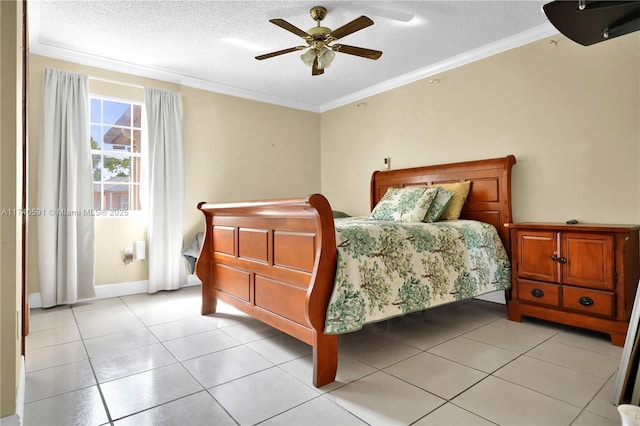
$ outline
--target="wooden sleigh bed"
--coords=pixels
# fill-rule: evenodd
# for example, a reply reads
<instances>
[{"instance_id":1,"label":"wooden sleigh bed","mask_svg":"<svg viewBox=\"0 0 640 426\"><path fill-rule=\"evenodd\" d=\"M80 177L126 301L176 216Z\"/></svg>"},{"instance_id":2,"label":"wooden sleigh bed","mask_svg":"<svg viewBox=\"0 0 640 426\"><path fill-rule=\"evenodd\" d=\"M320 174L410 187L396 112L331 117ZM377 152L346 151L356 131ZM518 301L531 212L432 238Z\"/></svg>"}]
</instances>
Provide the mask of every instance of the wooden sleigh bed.
<instances>
[{"instance_id":1,"label":"wooden sleigh bed","mask_svg":"<svg viewBox=\"0 0 640 426\"><path fill-rule=\"evenodd\" d=\"M312 346L313 350L313 384L319 387L335 381L338 357L338 335L324 333L327 310L333 288L337 261L336 234L332 209L327 199L322 194L313 194L306 198L213 204L201 203L197 207L204 214L206 225L204 242L195 270L202 283L202 315L214 313L218 299ZM374 172L371 179L370 195L372 209L384 195L388 188L471 181L470 190L460 218L489 223L495 227L506 250L510 252L509 230L504 226L512 221L511 204L511 170L516 161L513 155L502 158Z\"/></svg>"}]
</instances>

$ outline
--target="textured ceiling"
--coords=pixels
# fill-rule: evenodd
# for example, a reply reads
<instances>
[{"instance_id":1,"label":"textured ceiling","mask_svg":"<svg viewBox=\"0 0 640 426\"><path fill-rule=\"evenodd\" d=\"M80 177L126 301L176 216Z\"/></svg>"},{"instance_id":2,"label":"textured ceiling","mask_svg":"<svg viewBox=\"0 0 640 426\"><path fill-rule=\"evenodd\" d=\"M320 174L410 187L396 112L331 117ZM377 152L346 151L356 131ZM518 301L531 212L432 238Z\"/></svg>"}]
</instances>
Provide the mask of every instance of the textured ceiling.
<instances>
[{"instance_id":1,"label":"textured ceiling","mask_svg":"<svg viewBox=\"0 0 640 426\"><path fill-rule=\"evenodd\" d=\"M445 70L556 33L542 11L543 1L295 1L37 1L29 0L30 48L33 53L230 94L312 111L323 111ZM260 61L253 59L257 55L304 44L301 38L268 22L271 18L282 18L305 31L316 24L309 15L309 9L319 4L328 8L328 15L321 25L334 29L362 15L370 17L376 24L340 39L341 43L384 51L382 57L376 61L339 53L322 76L311 76L311 70L299 59L300 51Z\"/></svg>"}]
</instances>

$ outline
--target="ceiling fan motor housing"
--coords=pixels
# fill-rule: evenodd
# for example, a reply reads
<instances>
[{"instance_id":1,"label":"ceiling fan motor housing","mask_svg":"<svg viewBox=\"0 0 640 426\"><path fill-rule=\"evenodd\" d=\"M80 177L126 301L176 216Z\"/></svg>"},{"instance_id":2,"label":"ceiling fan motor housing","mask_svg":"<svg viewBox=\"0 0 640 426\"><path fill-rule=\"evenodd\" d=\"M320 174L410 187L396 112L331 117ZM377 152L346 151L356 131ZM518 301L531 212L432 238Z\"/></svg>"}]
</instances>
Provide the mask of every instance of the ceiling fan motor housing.
<instances>
[{"instance_id":1,"label":"ceiling fan motor housing","mask_svg":"<svg viewBox=\"0 0 640 426\"><path fill-rule=\"evenodd\" d=\"M316 6L310 9L310 14L312 18L313 19L319 23L321 21L325 18L327 14L327 10L325 7L321 6Z\"/></svg>"},{"instance_id":2,"label":"ceiling fan motor housing","mask_svg":"<svg viewBox=\"0 0 640 426\"><path fill-rule=\"evenodd\" d=\"M308 33L314 41L327 41L328 43L328 36L331 32L331 29L326 27L319 26L308 29Z\"/></svg>"}]
</instances>

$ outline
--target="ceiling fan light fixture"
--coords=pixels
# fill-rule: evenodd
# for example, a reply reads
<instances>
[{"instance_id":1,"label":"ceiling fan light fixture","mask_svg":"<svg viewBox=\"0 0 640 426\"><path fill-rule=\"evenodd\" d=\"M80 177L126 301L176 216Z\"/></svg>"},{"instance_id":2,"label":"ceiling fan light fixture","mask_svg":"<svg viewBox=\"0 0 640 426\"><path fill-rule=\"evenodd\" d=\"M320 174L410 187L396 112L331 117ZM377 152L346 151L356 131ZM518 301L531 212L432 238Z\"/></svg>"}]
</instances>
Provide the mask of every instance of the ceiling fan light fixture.
<instances>
[{"instance_id":1,"label":"ceiling fan light fixture","mask_svg":"<svg viewBox=\"0 0 640 426\"><path fill-rule=\"evenodd\" d=\"M324 69L330 66L336 54L330 49L324 46L321 47L314 47L309 49L304 53L300 57L303 62L308 66L312 67L317 56L317 69Z\"/></svg>"},{"instance_id":2,"label":"ceiling fan light fixture","mask_svg":"<svg viewBox=\"0 0 640 426\"><path fill-rule=\"evenodd\" d=\"M316 52L314 48L311 48L301 55L300 56L301 59L306 65L311 67L316 57Z\"/></svg>"},{"instance_id":3,"label":"ceiling fan light fixture","mask_svg":"<svg viewBox=\"0 0 640 426\"><path fill-rule=\"evenodd\" d=\"M318 69L324 69L330 66L335 56L334 51L326 47L322 47L318 53Z\"/></svg>"}]
</instances>

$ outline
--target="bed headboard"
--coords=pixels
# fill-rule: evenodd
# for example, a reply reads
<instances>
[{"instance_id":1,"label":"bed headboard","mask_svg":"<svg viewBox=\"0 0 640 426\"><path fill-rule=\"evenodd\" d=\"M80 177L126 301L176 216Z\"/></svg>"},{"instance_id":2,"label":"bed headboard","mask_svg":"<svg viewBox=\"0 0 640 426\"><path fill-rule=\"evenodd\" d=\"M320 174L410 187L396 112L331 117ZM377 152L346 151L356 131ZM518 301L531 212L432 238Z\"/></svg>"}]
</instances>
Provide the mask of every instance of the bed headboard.
<instances>
[{"instance_id":1,"label":"bed headboard","mask_svg":"<svg viewBox=\"0 0 640 426\"><path fill-rule=\"evenodd\" d=\"M372 210L390 187L402 187L412 185L428 185L432 184L471 181L470 191L460 217L464 219L476 220L492 224L497 230L508 253L510 248L509 229L504 225L512 222L511 193L511 170L516 161L514 154L501 158L463 162L374 172L371 179L371 206Z\"/></svg>"}]
</instances>

